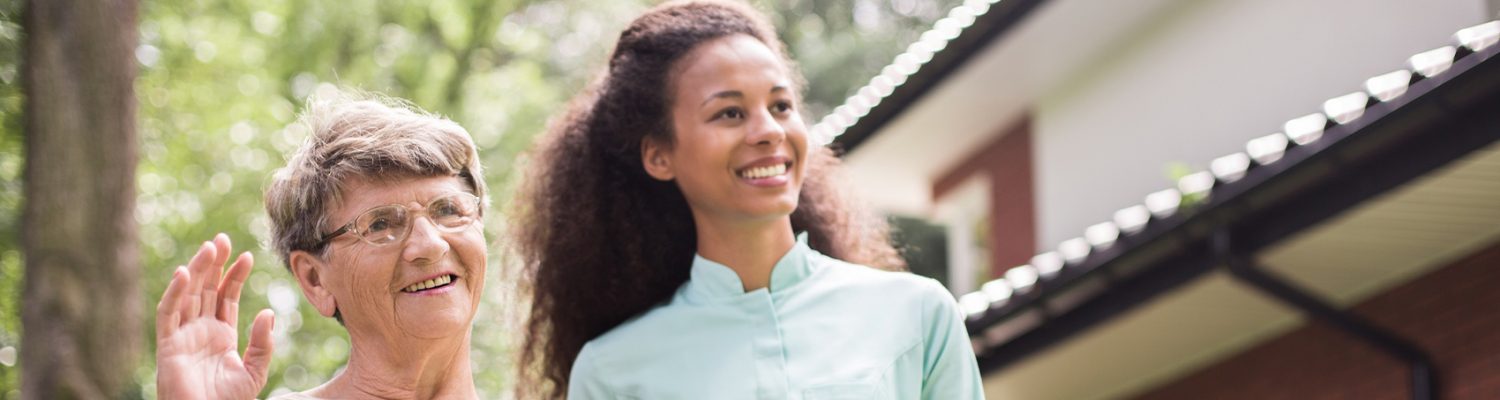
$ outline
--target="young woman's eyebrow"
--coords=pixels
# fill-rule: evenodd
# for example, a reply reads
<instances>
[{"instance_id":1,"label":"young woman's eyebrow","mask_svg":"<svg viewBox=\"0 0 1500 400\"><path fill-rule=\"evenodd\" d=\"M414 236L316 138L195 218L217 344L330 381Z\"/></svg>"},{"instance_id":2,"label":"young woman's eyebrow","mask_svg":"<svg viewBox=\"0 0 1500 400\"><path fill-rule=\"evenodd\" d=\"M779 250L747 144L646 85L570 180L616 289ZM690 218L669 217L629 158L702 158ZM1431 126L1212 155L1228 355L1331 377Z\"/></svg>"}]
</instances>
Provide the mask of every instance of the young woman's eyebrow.
<instances>
[{"instance_id":1,"label":"young woman's eyebrow","mask_svg":"<svg viewBox=\"0 0 1500 400\"><path fill-rule=\"evenodd\" d=\"M715 93L706 98L700 106L705 105L710 102L717 99L726 98L742 98L745 96L742 92L735 90L728 90Z\"/></svg>"},{"instance_id":2,"label":"young woman's eyebrow","mask_svg":"<svg viewBox=\"0 0 1500 400\"><path fill-rule=\"evenodd\" d=\"M728 90L715 93L711 95L700 104L700 106L705 105L714 100L724 98L743 98L744 94L737 90ZM770 89L770 93L775 94L785 92L789 90L788 86L778 85Z\"/></svg>"}]
</instances>

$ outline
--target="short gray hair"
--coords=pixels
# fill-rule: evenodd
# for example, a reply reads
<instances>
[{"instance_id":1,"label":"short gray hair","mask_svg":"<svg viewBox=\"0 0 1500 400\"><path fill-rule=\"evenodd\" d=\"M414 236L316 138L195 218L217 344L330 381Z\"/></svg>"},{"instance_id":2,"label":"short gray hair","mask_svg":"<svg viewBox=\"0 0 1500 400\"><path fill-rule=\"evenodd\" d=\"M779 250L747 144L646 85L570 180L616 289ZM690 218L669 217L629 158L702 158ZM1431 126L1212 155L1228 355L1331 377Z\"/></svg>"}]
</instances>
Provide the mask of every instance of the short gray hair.
<instances>
[{"instance_id":1,"label":"short gray hair","mask_svg":"<svg viewBox=\"0 0 1500 400\"><path fill-rule=\"evenodd\" d=\"M352 90L321 90L309 98L299 122L309 128L309 136L290 156L286 166L276 171L265 192L265 206L271 222L272 248L289 269L289 253L299 250L319 253L324 249L318 248L324 229L329 229L327 219L332 207L340 203L343 187L354 178L383 179L440 176L461 176L479 198L487 200L485 183L476 147L467 131L453 121L426 112L403 100Z\"/></svg>"}]
</instances>

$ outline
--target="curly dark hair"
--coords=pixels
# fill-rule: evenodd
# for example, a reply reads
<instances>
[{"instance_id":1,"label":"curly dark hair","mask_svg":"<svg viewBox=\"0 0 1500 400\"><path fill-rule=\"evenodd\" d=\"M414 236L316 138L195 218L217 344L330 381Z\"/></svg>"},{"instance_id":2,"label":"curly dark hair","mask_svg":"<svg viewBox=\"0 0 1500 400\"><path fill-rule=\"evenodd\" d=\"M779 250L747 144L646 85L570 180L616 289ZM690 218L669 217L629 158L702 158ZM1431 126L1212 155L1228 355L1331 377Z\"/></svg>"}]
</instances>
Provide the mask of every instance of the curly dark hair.
<instances>
[{"instance_id":1,"label":"curly dark hair","mask_svg":"<svg viewBox=\"0 0 1500 400\"><path fill-rule=\"evenodd\" d=\"M534 152L517 202L515 243L522 263L523 287L532 302L519 362L521 397L564 398L572 365L585 343L666 301L687 280L697 244L693 218L687 202L676 184L651 178L641 164L641 142L646 136L672 143L669 86L674 63L703 42L734 35L750 35L777 53L801 87L801 78L772 27L759 12L743 4L713 1L663 3L637 18L621 34L605 73L571 103L566 113L555 119ZM837 184L840 160L827 148L817 147L809 151L806 177L791 221L794 231L806 231L811 248L840 259L884 269L903 270L904 263L890 243L887 221L854 205Z\"/></svg>"}]
</instances>

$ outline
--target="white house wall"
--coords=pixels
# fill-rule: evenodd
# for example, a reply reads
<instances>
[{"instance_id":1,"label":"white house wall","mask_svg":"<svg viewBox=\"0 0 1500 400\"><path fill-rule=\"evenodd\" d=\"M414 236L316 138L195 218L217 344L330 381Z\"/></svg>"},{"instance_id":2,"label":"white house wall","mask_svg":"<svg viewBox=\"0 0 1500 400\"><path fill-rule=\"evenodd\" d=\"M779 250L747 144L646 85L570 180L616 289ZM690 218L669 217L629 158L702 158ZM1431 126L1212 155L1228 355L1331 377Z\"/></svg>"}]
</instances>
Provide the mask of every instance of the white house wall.
<instances>
[{"instance_id":1,"label":"white house wall","mask_svg":"<svg viewBox=\"0 0 1500 400\"><path fill-rule=\"evenodd\" d=\"M1279 131L1283 121L1320 109L1323 100L1359 90L1364 78L1399 69L1407 56L1444 43L1453 30L1488 20L1489 0L1257 0L1184 1L1127 36L1115 40L1111 50L1074 71L1067 83L1044 94L1035 106L1034 154L1039 248L1050 248L1064 240L1079 236L1088 225L1108 220L1115 210L1141 202L1145 194L1171 186L1167 165L1179 161L1201 171L1213 157L1243 150L1246 140ZM1082 40L1106 40L1110 38L1078 38Z\"/></svg>"},{"instance_id":2,"label":"white house wall","mask_svg":"<svg viewBox=\"0 0 1500 400\"><path fill-rule=\"evenodd\" d=\"M1020 22L1012 32L989 44L925 95L911 104L867 141L845 157L850 179L860 196L882 212L929 218L939 205L932 203L932 182L986 143L993 142L996 134L1026 117L1039 94L1063 81L1065 72L1104 48L1104 38L1118 37L1144 19L1173 4L1190 0L1048 0L1035 14Z\"/></svg>"}]
</instances>

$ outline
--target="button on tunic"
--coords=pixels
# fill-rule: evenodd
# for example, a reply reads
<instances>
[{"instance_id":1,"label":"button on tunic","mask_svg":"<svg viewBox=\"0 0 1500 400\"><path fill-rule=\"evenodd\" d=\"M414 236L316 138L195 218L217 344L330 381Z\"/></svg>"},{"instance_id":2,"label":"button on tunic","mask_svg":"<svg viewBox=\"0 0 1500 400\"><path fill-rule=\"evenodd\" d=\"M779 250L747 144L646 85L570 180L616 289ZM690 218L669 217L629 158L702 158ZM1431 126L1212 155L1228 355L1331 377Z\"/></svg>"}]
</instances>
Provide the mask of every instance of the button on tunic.
<instances>
[{"instance_id":1,"label":"button on tunic","mask_svg":"<svg viewBox=\"0 0 1500 400\"><path fill-rule=\"evenodd\" d=\"M808 248L803 234L794 247L775 264L768 288L745 292L736 272L727 267L699 256L694 258L689 279L669 301L587 343L578 356L570 376L569 399L911 399L958 400L983 398L980 377L961 316L951 295L937 281L907 273L882 271L833 259Z\"/></svg>"}]
</instances>

